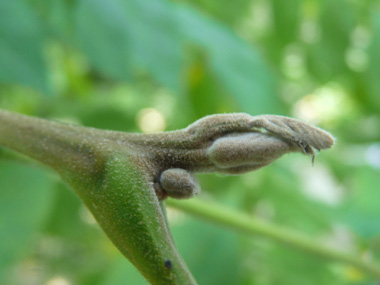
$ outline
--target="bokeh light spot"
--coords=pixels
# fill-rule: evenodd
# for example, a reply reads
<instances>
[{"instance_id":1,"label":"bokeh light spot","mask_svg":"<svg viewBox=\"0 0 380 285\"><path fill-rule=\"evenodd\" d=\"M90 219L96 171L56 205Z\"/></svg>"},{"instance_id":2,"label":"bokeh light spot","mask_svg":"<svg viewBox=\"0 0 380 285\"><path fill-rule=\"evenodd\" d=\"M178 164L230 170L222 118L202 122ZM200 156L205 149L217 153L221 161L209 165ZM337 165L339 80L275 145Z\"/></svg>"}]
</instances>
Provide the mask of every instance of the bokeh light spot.
<instances>
[{"instance_id":1,"label":"bokeh light spot","mask_svg":"<svg viewBox=\"0 0 380 285\"><path fill-rule=\"evenodd\" d=\"M46 285L71 285L71 282L65 278L61 276L56 276L50 279L46 282Z\"/></svg>"},{"instance_id":2,"label":"bokeh light spot","mask_svg":"<svg viewBox=\"0 0 380 285\"><path fill-rule=\"evenodd\" d=\"M368 56L364 50L355 48L349 48L346 52L345 56L345 60L348 67L352 70L358 72L362 72L366 70L368 66Z\"/></svg>"},{"instance_id":3,"label":"bokeh light spot","mask_svg":"<svg viewBox=\"0 0 380 285\"><path fill-rule=\"evenodd\" d=\"M351 102L348 95L340 85L334 82L333 82L316 90L312 93L304 97L295 104L294 111L294 116L301 119L316 124L321 123L332 123L345 115L350 113L352 109Z\"/></svg>"},{"instance_id":4,"label":"bokeh light spot","mask_svg":"<svg viewBox=\"0 0 380 285\"><path fill-rule=\"evenodd\" d=\"M138 114L137 119L139 128L145 133L153 133L157 132L164 131L166 127L166 122L164 117L162 113L157 110L153 108L148 108L141 110Z\"/></svg>"},{"instance_id":5,"label":"bokeh light spot","mask_svg":"<svg viewBox=\"0 0 380 285\"><path fill-rule=\"evenodd\" d=\"M376 144L374 144L369 147L368 148L366 152L366 160L368 164L376 168L380 168L380 144L378 143Z\"/></svg>"}]
</instances>

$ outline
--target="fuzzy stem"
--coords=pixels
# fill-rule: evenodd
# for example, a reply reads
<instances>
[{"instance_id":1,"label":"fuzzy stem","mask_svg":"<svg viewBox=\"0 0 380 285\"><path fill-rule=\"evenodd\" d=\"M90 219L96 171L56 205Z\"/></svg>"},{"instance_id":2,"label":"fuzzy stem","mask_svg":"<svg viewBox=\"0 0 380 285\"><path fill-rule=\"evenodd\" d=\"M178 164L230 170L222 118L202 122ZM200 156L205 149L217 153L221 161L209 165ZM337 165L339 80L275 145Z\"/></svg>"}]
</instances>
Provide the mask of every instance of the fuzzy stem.
<instances>
[{"instance_id":1,"label":"fuzzy stem","mask_svg":"<svg viewBox=\"0 0 380 285\"><path fill-rule=\"evenodd\" d=\"M216 205L209 202L204 202L198 199L182 201L172 199L168 199L166 202L169 207L175 208L229 228L242 233L254 236L260 235L286 245L290 246L294 248L332 261L336 261L348 264L372 276L380 277L380 266L376 264L370 263L363 260L359 257L330 248L323 245L310 238L293 231L265 222L243 213L228 209L224 206Z\"/></svg>"},{"instance_id":2,"label":"fuzzy stem","mask_svg":"<svg viewBox=\"0 0 380 285\"><path fill-rule=\"evenodd\" d=\"M289 152L299 152L314 155L314 149L329 149L334 143L334 138L327 132L292 118L270 115L251 116L243 113L222 114L206 116L182 130L149 135L107 131L70 125L29 117L0 110L0 144L29 156L53 168L69 183L93 214L106 233L123 254L140 270L150 282L162 284L194 284L194 280L177 252L159 202L169 196L177 198L188 198L198 193L200 188L193 172L218 172L230 174L237 174L255 170L265 166ZM287 239L289 243L313 251L311 245L290 235ZM276 237L276 233L262 226L261 231L272 237ZM225 215L225 222L232 219Z\"/></svg>"},{"instance_id":3,"label":"fuzzy stem","mask_svg":"<svg viewBox=\"0 0 380 285\"><path fill-rule=\"evenodd\" d=\"M123 143L125 136L121 133L111 133L119 139L110 139L106 137L109 132L58 123L17 114L0 110L0 144L31 157L55 169L74 190L90 210L108 236L116 246L152 284L196 284L174 244L172 237L153 187L146 174L145 169L132 158L131 151L128 144Z\"/></svg>"}]
</instances>

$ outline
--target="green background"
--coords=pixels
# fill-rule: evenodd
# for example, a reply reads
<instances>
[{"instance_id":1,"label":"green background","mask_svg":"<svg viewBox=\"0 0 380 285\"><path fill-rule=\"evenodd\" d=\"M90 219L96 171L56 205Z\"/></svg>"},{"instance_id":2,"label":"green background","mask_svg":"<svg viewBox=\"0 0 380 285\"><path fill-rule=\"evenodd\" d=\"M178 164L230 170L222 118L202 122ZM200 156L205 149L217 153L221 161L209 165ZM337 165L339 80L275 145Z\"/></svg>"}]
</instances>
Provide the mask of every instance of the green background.
<instances>
[{"instance_id":1,"label":"green background","mask_svg":"<svg viewBox=\"0 0 380 285\"><path fill-rule=\"evenodd\" d=\"M207 0L185 1L145 0L23 0L18 1L0 0L0 108L34 116L94 127L131 132L146 132L145 121L152 131L181 129L204 115L228 112L246 112L252 115L268 113L293 116L328 130L338 139L334 148L318 155L313 168L309 158L297 154L286 156L264 169L240 176L198 175L203 191L200 198L216 202L313 237L317 241L380 263L380 5L379 1L309 0L245 0L229 1ZM4 148L0 148L0 284L145 284L144 279L113 246L72 191L50 170ZM343 264L332 263L259 237L254 239L169 208L169 219L175 240L181 253L200 284L374 284L371 279L355 269Z\"/></svg>"}]
</instances>

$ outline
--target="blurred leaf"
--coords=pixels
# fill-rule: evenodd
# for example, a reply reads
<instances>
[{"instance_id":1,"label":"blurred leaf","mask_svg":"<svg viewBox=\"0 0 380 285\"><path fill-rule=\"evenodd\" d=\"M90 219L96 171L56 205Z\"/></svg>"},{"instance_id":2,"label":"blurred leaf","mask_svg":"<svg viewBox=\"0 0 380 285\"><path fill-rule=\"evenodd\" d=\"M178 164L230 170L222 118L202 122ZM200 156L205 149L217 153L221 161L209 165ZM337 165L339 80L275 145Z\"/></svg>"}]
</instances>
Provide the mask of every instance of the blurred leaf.
<instances>
[{"instance_id":1,"label":"blurred leaf","mask_svg":"<svg viewBox=\"0 0 380 285\"><path fill-rule=\"evenodd\" d=\"M47 73L43 58L43 38L42 27L32 9L23 1L14 1L0 0L0 81L7 83L13 83L30 86L39 90L45 94L50 94Z\"/></svg>"},{"instance_id":2,"label":"blurred leaf","mask_svg":"<svg viewBox=\"0 0 380 285\"><path fill-rule=\"evenodd\" d=\"M121 255L114 247L96 223L92 216L72 190L66 185L62 183L58 183L52 190L56 191L52 207L53 210L48 215L46 225L41 232L44 238L43 246L37 249L37 253L33 253L46 265L45 270L50 275L62 274L66 277L74 284L104 284L98 282L109 270L110 257L109 252L117 252L116 255ZM119 284L117 283L103 283L106 284ZM125 264L129 261L125 259ZM84 262L87 266L82 266Z\"/></svg>"},{"instance_id":3,"label":"blurred leaf","mask_svg":"<svg viewBox=\"0 0 380 285\"><path fill-rule=\"evenodd\" d=\"M102 284L129 284L140 285L149 284L141 275L137 270L130 262L120 255L113 263L104 276Z\"/></svg>"},{"instance_id":4,"label":"blurred leaf","mask_svg":"<svg viewBox=\"0 0 380 285\"><path fill-rule=\"evenodd\" d=\"M188 88L187 93L189 100L191 103L191 108L194 114L193 120L197 119L210 114L219 113L233 112L240 109L239 105L233 97L228 94L218 81L218 77L205 65L207 64L204 59L194 60L194 63L188 69L188 73L187 77L188 81Z\"/></svg>"},{"instance_id":5,"label":"blurred leaf","mask_svg":"<svg viewBox=\"0 0 380 285\"><path fill-rule=\"evenodd\" d=\"M341 211L343 220L362 237L371 238L380 235L380 206L379 208L380 194L379 188L380 182L380 173L372 169L362 167L358 169L350 175L350 186L351 194L345 203Z\"/></svg>"},{"instance_id":6,"label":"blurred leaf","mask_svg":"<svg viewBox=\"0 0 380 285\"><path fill-rule=\"evenodd\" d=\"M52 199L54 193L51 188L52 182L48 175L43 171L30 166L13 162L0 161L0 257L0 283L3 276L4 271L20 258L26 255L25 251L30 245L31 240L36 231L46 219L49 212Z\"/></svg>"},{"instance_id":7,"label":"blurred leaf","mask_svg":"<svg viewBox=\"0 0 380 285\"><path fill-rule=\"evenodd\" d=\"M180 21L182 31L188 43L197 45L204 49L209 59L209 65L213 73L216 75L218 83L228 91L239 103L241 110L253 114L276 112L278 100L276 99L275 84L273 76L257 51L247 43L237 37L231 30L217 22L210 19L190 8L183 5L178 6L177 16Z\"/></svg>"},{"instance_id":8,"label":"blurred leaf","mask_svg":"<svg viewBox=\"0 0 380 285\"><path fill-rule=\"evenodd\" d=\"M80 200L75 195L73 191L63 184L59 183L55 188L56 193L54 201L52 201L53 209L50 214L46 219L47 221L45 229L50 235L55 235L63 237L69 237L75 239L84 238L84 233L87 225L82 222L79 218L79 209L82 204Z\"/></svg>"},{"instance_id":9,"label":"blurred leaf","mask_svg":"<svg viewBox=\"0 0 380 285\"><path fill-rule=\"evenodd\" d=\"M117 109L110 106L106 106L100 107L94 107L88 112L83 112L81 115L81 120L84 125L88 125L96 128L103 129L110 129L110 126L112 126L112 130L119 131L130 131L135 123L135 119L132 115Z\"/></svg>"},{"instance_id":10,"label":"blurred leaf","mask_svg":"<svg viewBox=\"0 0 380 285\"><path fill-rule=\"evenodd\" d=\"M292 168L290 157L283 157L276 165L263 169L258 173L252 173L251 176L259 180L253 190L249 188L251 197L243 201L248 204L246 207L252 207L252 203L256 200L258 204L256 204L258 211L269 212L269 217L273 216L273 220L282 225L286 225L294 229L298 229L311 234L315 234L330 229L331 219L332 217L329 215L328 206L309 197L305 193L301 191L302 188L300 178Z\"/></svg>"},{"instance_id":11,"label":"blurred leaf","mask_svg":"<svg viewBox=\"0 0 380 285\"><path fill-rule=\"evenodd\" d=\"M236 235L228 231L207 223L199 221L187 216L185 220L180 219L180 223L171 227L174 239L182 255L195 277L199 284L240 284L240 272L241 265L239 261L239 253L238 240Z\"/></svg>"},{"instance_id":12,"label":"blurred leaf","mask_svg":"<svg viewBox=\"0 0 380 285\"><path fill-rule=\"evenodd\" d=\"M368 72L366 77L369 90L368 89L370 100L369 108L375 108L380 111L380 82L379 78L380 74L380 18L380 12L378 11L372 15L373 28L373 32L374 36L371 43L368 51L369 59L369 67Z\"/></svg>"},{"instance_id":13,"label":"blurred leaf","mask_svg":"<svg viewBox=\"0 0 380 285\"><path fill-rule=\"evenodd\" d=\"M55 37L65 40L73 40L74 34L73 32L75 28L73 18L73 9L76 4L76 0L52 0L48 1L42 0L34 0L33 4L38 5L38 11L43 15L45 20L45 24L49 27L49 31L53 32Z\"/></svg>"},{"instance_id":14,"label":"blurred leaf","mask_svg":"<svg viewBox=\"0 0 380 285\"><path fill-rule=\"evenodd\" d=\"M162 84L178 92L181 88L181 70L183 65L182 54L183 41L203 48L209 58L209 65L221 86L227 89L238 101L242 110L252 113L274 112L276 108L276 101L273 76L257 51L242 40L238 38L228 29L219 23L211 20L187 6L182 5L174 6L165 0L158 0L153 3L145 0L123 2L119 0L114 0L105 2L100 0L80 2L77 14L80 41L84 50L98 69L117 78L125 78L142 71L147 71Z\"/></svg>"},{"instance_id":15,"label":"blurred leaf","mask_svg":"<svg viewBox=\"0 0 380 285\"><path fill-rule=\"evenodd\" d=\"M319 77L323 81L330 81L334 77L339 75L347 71L347 66L345 60L345 55L350 43L350 34L355 25L354 6L347 1L342 0L332 1L325 0L320 2L320 21L321 37L318 42L310 46L309 61L309 67L314 75Z\"/></svg>"},{"instance_id":16,"label":"blurred leaf","mask_svg":"<svg viewBox=\"0 0 380 285\"><path fill-rule=\"evenodd\" d=\"M170 4L165 1L134 0L130 1L112 0L108 1L94 0L80 1L77 11L78 37L84 52L99 70L115 78L124 79L142 72L150 72L154 78L164 85L169 87L178 92L180 88L180 78L182 62L179 35Z\"/></svg>"},{"instance_id":17,"label":"blurred leaf","mask_svg":"<svg viewBox=\"0 0 380 285\"><path fill-rule=\"evenodd\" d=\"M300 23L301 9L301 5L303 1L299 0L281 1L275 1L275 0L271 2L273 13L274 28L276 32L275 39L277 43L284 47L288 44L294 42L298 38ZM277 44L274 48L281 51Z\"/></svg>"},{"instance_id":18,"label":"blurred leaf","mask_svg":"<svg viewBox=\"0 0 380 285\"><path fill-rule=\"evenodd\" d=\"M245 0L225 1L222 6L219 0L188 0L186 1L181 1L187 3L200 9L207 12L207 14L212 14L213 18L217 18L218 21L230 24L231 25L238 23L245 14L249 11L250 5L252 5L252 0Z\"/></svg>"},{"instance_id":19,"label":"blurred leaf","mask_svg":"<svg viewBox=\"0 0 380 285\"><path fill-rule=\"evenodd\" d=\"M256 7L267 7L266 9L260 8L264 11L261 11L264 23L266 22L266 32L261 32L263 33L262 37L265 42L265 46L261 50L268 56L271 63L279 69L283 67L284 55L289 47L298 43L300 28L302 21L302 9L306 1L298 0L280 1L272 0L270 1L262 2L256 1ZM256 13L256 18L260 18L259 13ZM258 29L260 31L260 24ZM259 22L259 19L255 20Z\"/></svg>"},{"instance_id":20,"label":"blurred leaf","mask_svg":"<svg viewBox=\"0 0 380 285\"><path fill-rule=\"evenodd\" d=\"M247 263L252 265L248 268L250 274L247 274L251 282L248 284L272 284L291 285L300 284L317 285L321 284L326 285L330 285L347 284L331 269L331 265L323 260L292 249L285 246L270 242L260 239L251 242L247 251L251 253L248 257Z\"/></svg>"}]
</instances>

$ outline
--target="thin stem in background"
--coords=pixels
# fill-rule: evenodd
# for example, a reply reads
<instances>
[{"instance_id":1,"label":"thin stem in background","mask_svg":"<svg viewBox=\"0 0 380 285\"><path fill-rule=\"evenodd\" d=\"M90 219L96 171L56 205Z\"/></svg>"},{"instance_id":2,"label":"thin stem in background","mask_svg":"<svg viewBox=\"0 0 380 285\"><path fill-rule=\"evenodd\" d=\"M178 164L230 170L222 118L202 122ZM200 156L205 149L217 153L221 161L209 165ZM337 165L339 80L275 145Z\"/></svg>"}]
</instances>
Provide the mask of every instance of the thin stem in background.
<instances>
[{"instance_id":1,"label":"thin stem in background","mask_svg":"<svg viewBox=\"0 0 380 285\"><path fill-rule=\"evenodd\" d=\"M214 204L197 199L187 200L181 200L167 199L166 204L170 207L175 208L229 228L235 231L254 236L260 235L286 245L290 246L294 248L332 261L341 262L352 266L360 270L364 273L380 278L380 266L364 260L360 257L333 249L315 241L316 240L293 231L281 227L276 225L265 222L253 217L235 210L229 209L224 206Z\"/></svg>"}]
</instances>

